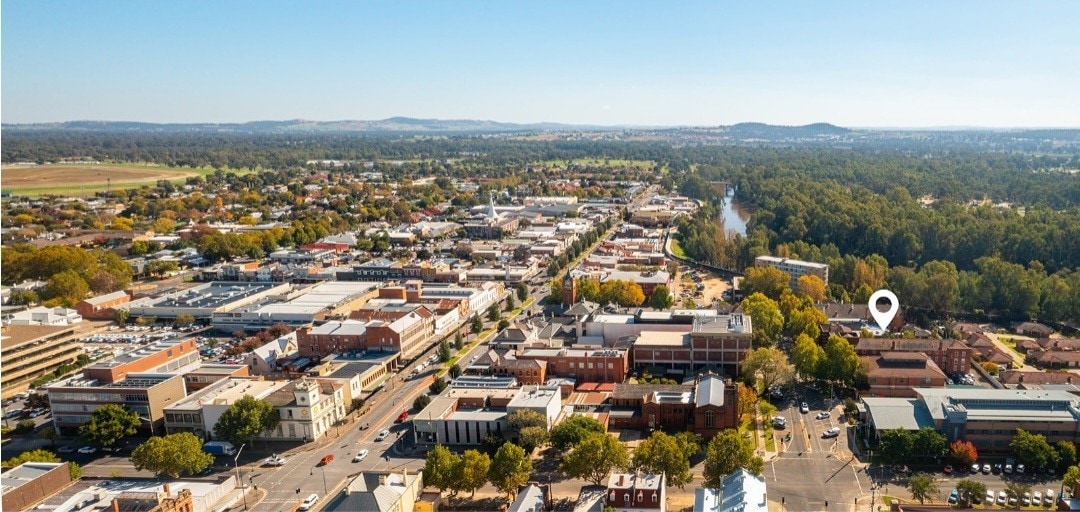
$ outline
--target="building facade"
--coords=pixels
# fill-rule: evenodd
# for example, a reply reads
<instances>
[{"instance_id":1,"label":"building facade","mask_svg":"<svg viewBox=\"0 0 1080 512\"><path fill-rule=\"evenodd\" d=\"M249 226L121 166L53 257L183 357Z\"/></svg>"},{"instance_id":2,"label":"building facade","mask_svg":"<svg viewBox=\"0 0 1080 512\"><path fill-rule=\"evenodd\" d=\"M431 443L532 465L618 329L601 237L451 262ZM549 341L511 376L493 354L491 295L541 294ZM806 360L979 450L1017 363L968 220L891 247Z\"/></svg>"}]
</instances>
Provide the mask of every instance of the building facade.
<instances>
[{"instance_id":1,"label":"building facade","mask_svg":"<svg viewBox=\"0 0 1080 512\"><path fill-rule=\"evenodd\" d=\"M0 332L0 366L2 370L0 385L3 398L6 399L29 388L30 383L39 377L53 372L63 364L74 362L83 353L82 344L76 335L74 327L58 326L12 325L4 326Z\"/></svg>"},{"instance_id":2,"label":"building facade","mask_svg":"<svg viewBox=\"0 0 1080 512\"><path fill-rule=\"evenodd\" d=\"M85 377L68 379L46 387L55 426L62 435L74 435L78 427L88 421L94 410L103 405L112 404L129 408L137 413L150 433L161 433L163 426L165 408L187 396L182 375L148 373L130 373L120 380L107 382Z\"/></svg>"},{"instance_id":3,"label":"building facade","mask_svg":"<svg viewBox=\"0 0 1080 512\"><path fill-rule=\"evenodd\" d=\"M767 266L776 268L790 275L790 286L794 289L798 278L804 275L813 275L818 277L827 285L829 282L829 266L826 264L769 256L758 256L755 260L755 267L762 267Z\"/></svg>"}]
</instances>

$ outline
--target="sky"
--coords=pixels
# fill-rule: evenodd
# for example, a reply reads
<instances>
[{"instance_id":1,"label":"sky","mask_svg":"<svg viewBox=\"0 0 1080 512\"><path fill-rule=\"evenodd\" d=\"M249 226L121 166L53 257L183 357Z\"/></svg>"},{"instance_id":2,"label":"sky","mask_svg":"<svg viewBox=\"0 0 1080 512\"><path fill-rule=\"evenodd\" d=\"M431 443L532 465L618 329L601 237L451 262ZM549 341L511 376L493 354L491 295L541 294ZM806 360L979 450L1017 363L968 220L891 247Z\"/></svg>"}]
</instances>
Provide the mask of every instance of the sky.
<instances>
[{"instance_id":1,"label":"sky","mask_svg":"<svg viewBox=\"0 0 1080 512\"><path fill-rule=\"evenodd\" d=\"M1080 127L1080 1L777 1L763 2L509 1L223 1L4 0L0 7L0 118L5 123L93 120L179 123L301 119L313 120L378 119L397 117L648 126L711 126L753 121L789 125L825 122L851 127Z\"/></svg>"}]
</instances>

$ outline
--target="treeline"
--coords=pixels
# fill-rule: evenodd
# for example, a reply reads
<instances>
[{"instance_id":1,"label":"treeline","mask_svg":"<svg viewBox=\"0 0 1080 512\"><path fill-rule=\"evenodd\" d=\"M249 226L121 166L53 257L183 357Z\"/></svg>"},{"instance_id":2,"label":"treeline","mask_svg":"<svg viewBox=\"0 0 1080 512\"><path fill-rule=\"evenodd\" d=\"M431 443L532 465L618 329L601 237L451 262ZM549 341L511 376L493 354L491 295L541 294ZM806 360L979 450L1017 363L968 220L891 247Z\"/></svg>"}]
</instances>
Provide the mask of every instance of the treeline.
<instances>
[{"instance_id":1,"label":"treeline","mask_svg":"<svg viewBox=\"0 0 1080 512\"><path fill-rule=\"evenodd\" d=\"M71 307L92 294L102 294L124 289L130 284L133 273L132 267L115 253L98 250L85 250L79 247L61 246L38 248L24 243L7 247L0 253L3 284L10 286L29 280L40 280L46 283L40 292L21 290L13 291L10 300L13 304L30 304L40 302L47 306L60 306Z\"/></svg>"}]
</instances>

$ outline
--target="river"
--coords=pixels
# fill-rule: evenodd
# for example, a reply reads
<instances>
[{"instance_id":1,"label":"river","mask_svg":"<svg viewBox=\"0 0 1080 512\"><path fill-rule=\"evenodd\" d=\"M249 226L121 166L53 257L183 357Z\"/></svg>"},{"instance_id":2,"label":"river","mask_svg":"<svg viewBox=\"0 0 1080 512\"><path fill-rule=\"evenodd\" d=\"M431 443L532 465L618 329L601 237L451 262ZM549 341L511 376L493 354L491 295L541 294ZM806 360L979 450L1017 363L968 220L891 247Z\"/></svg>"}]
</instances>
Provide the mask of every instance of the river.
<instances>
[{"instance_id":1,"label":"river","mask_svg":"<svg viewBox=\"0 0 1080 512\"><path fill-rule=\"evenodd\" d=\"M729 188L725 197L721 214L724 224L725 230L735 232L742 235L746 235L746 225L750 218L751 213L749 209L734 200L734 188Z\"/></svg>"}]
</instances>

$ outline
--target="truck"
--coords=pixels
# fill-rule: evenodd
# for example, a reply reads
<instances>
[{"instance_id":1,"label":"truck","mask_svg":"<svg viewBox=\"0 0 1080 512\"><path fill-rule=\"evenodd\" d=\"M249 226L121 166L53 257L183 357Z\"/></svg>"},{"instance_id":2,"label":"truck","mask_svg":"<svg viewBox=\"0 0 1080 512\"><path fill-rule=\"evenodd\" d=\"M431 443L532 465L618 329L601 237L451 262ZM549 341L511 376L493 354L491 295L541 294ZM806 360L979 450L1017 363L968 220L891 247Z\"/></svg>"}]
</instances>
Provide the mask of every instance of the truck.
<instances>
[{"instance_id":1,"label":"truck","mask_svg":"<svg viewBox=\"0 0 1080 512\"><path fill-rule=\"evenodd\" d=\"M224 441L212 441L204 443L203 450L207 453L214 455L232 456L236 454L236 448L232 443Z\"/></svg>"}]
</instances>

